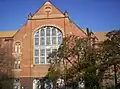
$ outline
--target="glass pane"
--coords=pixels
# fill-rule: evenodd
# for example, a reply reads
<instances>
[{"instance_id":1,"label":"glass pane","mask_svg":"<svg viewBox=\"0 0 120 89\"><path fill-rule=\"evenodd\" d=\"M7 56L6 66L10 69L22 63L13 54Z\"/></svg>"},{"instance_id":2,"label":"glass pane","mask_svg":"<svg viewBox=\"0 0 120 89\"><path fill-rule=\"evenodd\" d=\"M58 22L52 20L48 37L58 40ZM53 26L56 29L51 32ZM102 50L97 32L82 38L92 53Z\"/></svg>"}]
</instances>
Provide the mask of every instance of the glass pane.
<instances>
[{"instance_id":1,"label":"glass pane","mask_svg":"<svg viewBox=\"0 0 120 89\"><path fill-rule=\"evenodd\" d=\"M35 37L39 37L39 29L36 33L35 31Z\"/></svg>"},{"instance_id":2,"label":"glass pane","mask_svg":"<svg viewBox=\"0 0 120 89\"><path fill-rule=\"evenodd\" d=\"M40 40L40 45L45 45L45 38L43 36Z\"/></svg>"},{"instance_id":3,"label":"glass pane","mask_svg":"<svg viewBox=\"0 0 120 89\"><path fill-rule=\"evenodd\" d=\"M47 26L46 32L46 36L50 36L50 30Z\"/></svg>"},{"instance_id":4,"label":"glass pane","mask_svg":"<svg viewBox=\"0 0 120 89\"><path fill-rule=\"evenodd\" d=\"M56 36L56 28L53 28L52 31L52 36Z\"/></svg>"},{"instance_id":5,"label":"glass pane","mask_svg":"<svg viewBox=\"0 0 120 89\"><path fill-rule=\"evenodd\" d=\"M50 63L50 61L47 56L46 61L48 63Z\"/></svg>"},{"instance_id":6,"label":"glass pane","mask_svg":"<svg viewBox=\"0 0 120 89\"><path fill-rule=\"evenodd\" d=\"M18 61L18 69L20 69L20 61Z\"/></svg>"},{"instance_id":7,"label":"glass pane","mask_svg":"<svg viewBox=\"0 0 120 89\"><path fill-rule=\"evenodd\" d=\"M40 57L40 62L41 64L45 64L45 57Z\"/></svg>"},{"instance_id":8,"label":"glass pane","mask_svg":"<svg viewBox=\"0 0 120 89\"><path fill-rule=\"evenodd\" d=\"M40 56L45 56L45 49L40 49Z\"/></svg>"},{"instance_id":9,"label":"glass pane","mask_svg":"<svg viewBox=\"0 0 120 89\"><path fill-rule=\"evenodd\" d=\"M39 38L35 38L35 45L38 46L39 44Z\"/></svg>"},{"instance_id":10,"label":"glass pane","mask_svg":"<svg viewBox=\"0 0 120 89\"><path fill-rule=\"evenodd\" d=\"M57 32L58 36L62 36L62 35L61 31L57 30Z\"/></svg>"},{"instance_id":11,"label":"glass pane","mask_svg":"<svg viewBox=\"0 0 120 89\"><path fill-rule=\"evenodd\" d=\"M18 56L17 60L21 60L21 55L18 55Z\"/></svg>"},{"instance_id":12,"label":"glass pane","mask_svg":"<svg viewBox=\"0 0 120 89\"><path fill-rule=\"evenodd\" d=\"M39 57L35 57L35 64L39 64Z\"/></svg>"},{"instance_id":13,"label":"glass pane","mask_svg":"<svg viewBox=\"0 0 120 89\"><path fill-rule=\"evenodd\" d=\"M56 49L52 49L52 52L56 52L58 50Z\"/></svg>"},{"instance_id":14,"label":"glass pane","mask_svg":"<svg viewBox=\"0 0 120 89\"><path fill-rule=\"evenodd\" d=\"M51 49L46 49L46 54L47 58L48 56L51 52Z\"/></svg>"},{"instance_id":15,"label":"glass pane","mask_svg":"<svg viewBox=\"0 0 120 89\"><path fill-rule=\"evenodd\" d=\"M35 56L39 56L39 50L37 49L35 49Z\"/></svg>"},{"instance_id":16,"label":"glass pane","mask_svg":"<svg viewBox=\"0 0 120 89\"><path fill-rule=\"evenodd\" d=\"M42 36L45 36L45 31L42 27L40 33L41 31L40 35Z\"/></svg>"},{"instance_id":17,"label":"glass pane","mask_svg":"<svg viewBox=\"0 0 120 89\"><path fill-rule=\"evenodd\" d=\"M46 45L50 45L51 44L50 37L46 37Z\"/></svg>"},{"instance_id":18,"label":"glass pane","mask_svg":"<svg viewBox=\"0 0 120 89\"><path fill-rule=\"evenodd\" d=\"M62 37L60 37L62 36L58 37L58 43L59 45L62 44Z\"/></svg>"},{"instance_id":19,"label":"glass pane","mask_svg":"<svg viewBox=\"0 0 120 89\"><path fill-rule=\"evenodd\" d=\"M52 37L52 45L55 44L56 44L56 37Z\"/></svg>"}]
</instances>

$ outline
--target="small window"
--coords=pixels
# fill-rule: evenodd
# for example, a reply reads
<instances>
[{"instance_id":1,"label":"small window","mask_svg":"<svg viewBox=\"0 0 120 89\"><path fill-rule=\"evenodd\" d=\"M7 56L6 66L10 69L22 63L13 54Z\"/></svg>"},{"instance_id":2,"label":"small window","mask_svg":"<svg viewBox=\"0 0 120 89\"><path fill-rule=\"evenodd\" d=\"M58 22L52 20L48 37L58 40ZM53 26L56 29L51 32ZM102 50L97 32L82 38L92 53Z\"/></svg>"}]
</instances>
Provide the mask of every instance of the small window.
<instances>
[{"instance_id":1,"label":"small window","mask_svg":"<svg viewBox=\"0 0 120 89\"><path fill-rule=\"evenodd\" d=\"M13 85L13 89L20 89L21 83L20 84L20 79L14 79Z\"/></svg>"},{"instance_id":2,"label":"small window","mask_svg":"<svg viewBox=\"0 0 120 89\"><path fill-rule=\"evenodd\" d=\"M14 69L20 69L20 60L15 60L14 65Z\"/></svg>"},{"instance_id":3,"label":"small window","mask_svg":"<svg viewBox=\"0 0 120 89\"><path fill-rule=\"evenodd\" d=\"M15 45L15 53L21 53L21 47L20 42L16 42Z\"/></svg>"}]
</instances>

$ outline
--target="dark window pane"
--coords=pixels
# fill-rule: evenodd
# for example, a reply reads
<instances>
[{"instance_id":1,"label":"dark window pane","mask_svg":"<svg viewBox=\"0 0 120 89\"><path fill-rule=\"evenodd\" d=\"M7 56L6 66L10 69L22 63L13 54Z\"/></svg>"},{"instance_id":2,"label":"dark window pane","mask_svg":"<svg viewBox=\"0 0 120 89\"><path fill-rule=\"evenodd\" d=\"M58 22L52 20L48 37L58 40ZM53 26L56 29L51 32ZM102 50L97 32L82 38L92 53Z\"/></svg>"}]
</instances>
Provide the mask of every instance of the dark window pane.
<instances>
[{"instance_id":1,"label":"dark window pane","mask_svg":"<svg viewBox=\"0 0 120 89\"><path fill-rule=\"evenodd\" d=\"M35 37L39 37L39 31L38 31L36 32L35 33Z\"/></svg>"},{"instance_id":2,"label":"dark window pane","mask_svg":"<svg viewBox=\"0 0 120 89\"><path fill-rule=\"evenodd\" d=\"M51 44L50 37L46 37L46 45L50 45Z\"/></svg>"},{"instance_id":3,"label":"dark window pane","mask_svg":"<svg viewBox=\"0 0 120 89\"><path fill-rule=\"evenodd\" d=\"M39 56L39 50L37 49L35 49L35 56Z\"/></svg>"},{"instance_id":4,"label":"dark window pane","mask_svg":"<svg viewBox=\"0 0 120 89\"><path fill-rule=\"evenodd\" d=\"M39 57L35 57L35 64L39 64Z\"/></svg>"},{"instance_id":5,"label":"dark window pane","mask_svg":"<svg viewBox=\"0 0 120 89\"><path fill-rule=\"evenodd\" d=\"M35 38L35 45L38 46L39 44L39 38Z\"/></svg>"},{"instance_id":6,"label":"dark window pane","mask_svg":"<svg viewBox=\"0 0 120 89\"><path fill-rule=\"evenodd\" d=\"M56 44L56 37L52 37L52 43L53 45Z\"/></svg>"},{"instance_id":7,"label":"dark window pane","mask_svg":"<svg viewBox=\"0 0 120 89\"><path fill-rule=\"evenodd\" d=\"M52 31L52 36L56 36L56 28L53 28Z\"/></svg>"},{"instance_id":8,"label":"dark window pane","mask_svg":"<svg viewBox=\"0 0 120 89\"><path fill-rule=\"evenodd\" d=\"M40 45L45 45L45 38L43 37L41 37L40 41Z\"/></svg>"},{"instance_id":9,"label":"dark window pane","mask_svg":"<svg viewBox=\"0 0 120 89\"><path fill-rule=\"evenodd\" d=\"M40 56L45 56L45 49L40 49Z\"/></svg>"},{"instance_id":10,"label":"dark window pane","mask_svg":"<svg viewBox=\"0 0 120 89\"><path fill-rule=\"evenodd\" d=\"M41 36L45 36L45 30L42 28L40 32L42 32L40 34Z\"/></svg>"},{"instance_id":11,"label":"dark window pane","mask_svg":"<svg viewBox=\"0 0 120 89\"><path fill-rule=\"evenodd\" d=\"M40 62L41 64L45 64L45 57L40 57Z\"/></svg>"},{"instance_id":12,"label":"dark window pane","mask_svg":"<svg viewBox=\"0 0 120 89\"><path fill-rule=\"evenodd\" d=\"M46 36L50 36L50 29L46 29Z\"/></svg>"}]
</instances>

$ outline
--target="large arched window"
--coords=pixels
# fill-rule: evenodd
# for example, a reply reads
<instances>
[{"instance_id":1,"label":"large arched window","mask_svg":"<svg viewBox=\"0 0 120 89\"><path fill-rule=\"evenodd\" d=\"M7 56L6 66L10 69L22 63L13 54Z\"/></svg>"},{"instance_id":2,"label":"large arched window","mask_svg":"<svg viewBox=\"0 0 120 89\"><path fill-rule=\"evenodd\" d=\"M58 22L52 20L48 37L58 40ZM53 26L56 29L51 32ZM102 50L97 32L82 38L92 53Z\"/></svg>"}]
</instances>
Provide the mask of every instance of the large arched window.
<instances>
[{"instance_id":1,"label":"large arched window","mask_svg":"<svg viewBox=\"0 0 120 89\"><path fill-rule=\"evenodd\" d=\"M59 46L62 42L62 35L61 31L57 28L52 26L45 26L41 28L34 33L34 60L35 64L45 64L49 63L49 59L47 59L49 53L50 53L58 49Z\"/></svg>"}]
</instances>

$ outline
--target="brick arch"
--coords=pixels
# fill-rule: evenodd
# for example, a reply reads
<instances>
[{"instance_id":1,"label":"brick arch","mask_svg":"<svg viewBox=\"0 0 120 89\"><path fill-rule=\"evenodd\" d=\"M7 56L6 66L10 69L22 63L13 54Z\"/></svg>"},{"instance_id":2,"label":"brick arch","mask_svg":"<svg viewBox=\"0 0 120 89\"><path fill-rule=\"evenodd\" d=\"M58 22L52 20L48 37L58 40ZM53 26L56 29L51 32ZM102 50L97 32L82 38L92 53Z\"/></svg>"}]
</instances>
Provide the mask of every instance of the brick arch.
<instances>
[{"instance_id":1,"label":"brick arch","mask_svg":"<svg viewBox=\"0 0 120 89\"><path fill-rule=\"evenodd\" d=\"M57 28L61 31L63 36L64 36L64 29L58 26L59 25L49 24L46 24L42 25L38 27L32 32L32 36L34 36L34 33L39 29L46 26L52 26Z\"/></svg>"}]
</instances>

